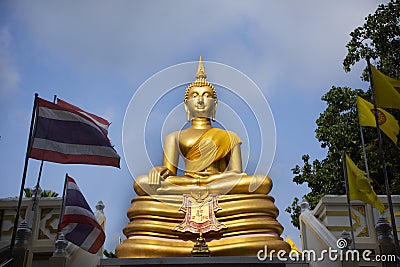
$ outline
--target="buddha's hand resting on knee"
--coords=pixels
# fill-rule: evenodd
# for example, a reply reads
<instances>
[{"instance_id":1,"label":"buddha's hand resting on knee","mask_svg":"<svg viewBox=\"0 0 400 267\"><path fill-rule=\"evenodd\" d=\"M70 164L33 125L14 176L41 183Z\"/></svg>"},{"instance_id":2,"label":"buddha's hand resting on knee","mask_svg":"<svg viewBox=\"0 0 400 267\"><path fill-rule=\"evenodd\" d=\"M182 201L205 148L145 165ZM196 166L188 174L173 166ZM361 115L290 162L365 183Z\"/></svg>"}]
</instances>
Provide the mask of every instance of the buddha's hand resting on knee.
<instances>
[{"instance_id":1,"label":"buddha's hand resting on knee","mask_svg":"<svg viewBox=\"0 0 400 267\"><path fill-rule=\"evenodd\" d=\"M154 188L158 188L160 186L161 180L162 179L164 179L170 175L170 172L168 168L164 166L158 166L151 168L148 175L149 179L149 185Z\"/></svg>"}]
</instances>

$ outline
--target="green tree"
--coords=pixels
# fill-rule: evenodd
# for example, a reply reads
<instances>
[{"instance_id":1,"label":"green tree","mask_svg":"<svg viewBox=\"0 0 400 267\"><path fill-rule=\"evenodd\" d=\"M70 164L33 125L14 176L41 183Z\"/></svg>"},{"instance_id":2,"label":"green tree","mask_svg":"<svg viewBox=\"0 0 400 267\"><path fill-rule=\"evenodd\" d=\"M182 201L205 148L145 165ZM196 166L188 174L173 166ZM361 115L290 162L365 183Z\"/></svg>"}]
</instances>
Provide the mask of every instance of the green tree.
<instances>
[{"instance_id":1,"label":"green tree","mask_svg":"<svg viewBox=\"0 0 400 267\"><path fill-rule=\"evenodd\" d=\"M59 195L58 193L51 190L43 190L40 195L40 197L57 197ZM24 191L24 197L34 197L34 190L30 188L25 188Z\"/></svg>"},{"instance_id":2,"label":"green tree","mask_svg":"<svg viewBox=\"0 0 400 267\"><path fill-rule=\"evenodd\" d=\"M344 71L348 72L351 71L351 67L356 63L369 57L371 59L376 61L376 66L387 75L393 78L400 79L400 2L392 0L386 5L379 5L374 15L368 15L365 19L366 21L363 26L358 27L354 31L350 33L351 38L350 42L346 45L348 52L343 62ZM367 81L369 80L367 71L364 71L362 78Z\"/></svg>"},{"instance_id":3,"label":"green tree","mask_svg":"<svg viewBox=\"0 0 400 267\"><path fill-rule=\"evenodd\" d=\"M313 209L324 195L331 194L343 193L342 183L343 179L342 163L341 159L343 149L347 152L359 168L365 169L355 96L358 95L371 102L372 95L370 90L364 93L361 89L354 90L350 88L333 86L321 99L326 102L327 107L317 120L316 137L320 143L322 148L327 149L327 154L324 160L315 159L311 162L308 154L302 156L303 166L296 165L292 170L294 176L293 181L298 184L306 183L311 192L303 196ZM354 64L367 57L373 60L374 65L387 75L399 79L400 59L400 1L391 1L386 5L380 5L374 15L369 15L365 18L366 22L363 26L357 28L350 34L353 39L346 45L348 53L343 63L344 69L348 72ZM378 147L377 130L372 127L363 127L369 169L375 191L379 194L385 194L383 177ZM400 194L400 154L399 148L383 135L383 144L387 165L388 174L390 182L391 193ZM287 208L286 212L290 213L293 225L299 228L299 218L300 213L299 200L296 196L291 206ZM396 110L389 110L396 118L400 120L400 113ZM361 79L368 80L367 72L365 70Z\"/></svg>"},{"instance_id":4,"label":"green tree","mask_svg":"<svg viewBox=\"0 0 400 267\"><path fill-rule=\"evenodd\" d=\"M41 193L41 197L57 197L59 194L58 193L51 190L43 190Z\"/></svg>"}]
</instances>

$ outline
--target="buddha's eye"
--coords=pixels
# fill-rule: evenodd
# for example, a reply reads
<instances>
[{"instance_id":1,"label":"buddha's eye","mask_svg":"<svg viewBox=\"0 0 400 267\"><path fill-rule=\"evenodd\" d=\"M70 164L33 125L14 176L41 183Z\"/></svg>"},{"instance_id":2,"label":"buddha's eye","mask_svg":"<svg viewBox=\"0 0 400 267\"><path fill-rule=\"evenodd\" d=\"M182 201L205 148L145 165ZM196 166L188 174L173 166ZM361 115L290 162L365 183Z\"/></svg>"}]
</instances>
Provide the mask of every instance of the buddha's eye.
<instances>
[{"instance_id":1,"label":"buddha's eye","mask_svg":"<svg viewBox=\"0 0 400 267\"><path fill-rule=\"evenodd\" d=\"M207 92L206 92L202 95L207 98L211 97L211 94Z\"/></svg>"},{"instance_id":2,"label":"buddha's eye","mask_svg":"<svg viewBox=\"0 0 400 267\"><path fill-rule=\"evenodd\" d=\"M198 93L194 92L196 93L192 93L191 97L194 98L198 96Z\"/></svg>"}]
</instances>

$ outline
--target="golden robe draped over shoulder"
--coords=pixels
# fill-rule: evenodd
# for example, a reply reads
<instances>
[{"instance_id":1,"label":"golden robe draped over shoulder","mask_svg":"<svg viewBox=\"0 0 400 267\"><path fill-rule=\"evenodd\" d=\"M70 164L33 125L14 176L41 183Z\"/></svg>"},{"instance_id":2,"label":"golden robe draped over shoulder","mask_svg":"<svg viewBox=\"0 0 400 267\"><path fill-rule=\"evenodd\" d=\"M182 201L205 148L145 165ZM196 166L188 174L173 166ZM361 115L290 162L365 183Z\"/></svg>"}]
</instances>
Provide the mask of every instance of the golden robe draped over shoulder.
<instances>
[{"instance_id":1,"label":"golden robe draped over shoulder","mask_svg":"<svg viewBox=\"0 0 400 267\"><path fill-rule=\"evenodd\" d=\"M206 132L202 135L199 138L187 153L185 156L186 170L187 173L197 172L202 170L208 167L214 162L219 160L223 158L237 145L242 143L240 139L236 133L229 131L224 130L217 128L211 128Z\"/></svg>"}]
</instances>

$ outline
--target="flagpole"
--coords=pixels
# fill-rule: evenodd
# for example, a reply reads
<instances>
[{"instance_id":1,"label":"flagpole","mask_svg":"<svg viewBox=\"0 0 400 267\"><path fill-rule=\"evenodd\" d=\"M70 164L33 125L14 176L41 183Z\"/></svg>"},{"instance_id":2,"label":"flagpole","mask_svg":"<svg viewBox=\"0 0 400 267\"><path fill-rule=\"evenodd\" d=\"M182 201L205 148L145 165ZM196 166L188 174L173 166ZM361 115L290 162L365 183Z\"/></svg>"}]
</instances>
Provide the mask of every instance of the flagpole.
<instances>
[{"instance_id":1,"label":"flagpole","mask_svg":"<svg viewBox=\"0 0 400 267\"><path fill-rule=\"evenodd\" d=\"M34 129L35 113L36 115L37 103L38 93L35 93L33 109L31 119L29 134L27 148L25 158L24 166L21 184L19 197L17 209L16 216L14 220L14 224L11 241L10 246L11 255L13 254L13 250L15 245L16 234L17 230L21 207L23 194L26 180L29 158L28 156L30 151L32 139L32 136Z\"/></svg>"},{"instance_id":2,"label":"flagpole","mask_svg":"<svg viewBox=\"0 0 400 267\"><path fill-rule=\"evenodd\" d=\"M366 152L365 145L364 137L363 133L362 126L359 126L360 130L361 139L363 151L365 167L368 180L369 179L370 179L369 169L368 164Z\"/></svg>"},{"instance_id":3,"label":"flagpole","mask_svg":"<svg viewBox=\"0 0 400 267\"><path fill-rule=\"evenodd\" d=\"M366 152L365 145L364 136L363 132L362 127L363 126L359 125L361 139L363 151L365 167L366 169L367 178L370 179L369 169L368 164ZM357 108L358 114L360 114L359 107L358 109L358 105L357 103Z\"/></svg>"},{"instance_id":4,"label":"flagpole","mask_svg":"<svg viewBox=\"0 0 400 267\"><path fill-rule=\"evenodd\" d=\"M38 177L37 182L35 188L35 192L32 207L28 224L28 227L32 230L33 223L34 217L34 213L36 208L37 202L38 192L39 190L41 177L42 173L43 165L44 161L42 160L40 165Z\"/></svg>"},{"instance_id":5,"label":"flagpole","mask_svg":"<svg viewBox=\"0 0 400 267\"><path fill-rule=\"evenodd\" d=\"M377 109L377 106L375 96L374 84L373 83L371 66L369 56L367 59L368 70L370 79L370 84L372 92L374 108L374 112L379 142L379 149L381 156L381 163L383 166L383 172L384 176L386 193L388 201L389 208L391 219L391 224L393 231L393 235L395 244L396 252L398 258L397 261L399 261L400 257L400 248L395 219L392 201L388 179L386 164L386 162L384 152L382 146L382 138L380 129L379 124Z\"/></svg>"},{"instance_id":6,"label":"flagpole","mask_svg":"<svg viewBox=\"0 0 400 267\"><path fill-rule=\"evenodd\" d=\"M350 226L351 236L353 244L352 243L352 248L354 249L356 248L355 243L355 239L352 221L351 214L351 210L349 194L348 178L347 169L346 159L345 154L345 150L343 150L342 153L343 168L345 185L346 189L347 204L348 210L348 214Z\"/></svg>"},{"instance_id":7,"label":"flagpole","mask_svg":"<svg viewBox=\"0 0 400 267\"><path fill-rule=\"evenodd\" d=\"M62 222L64 215L65 203L65 199L67 183L68 173L66 173L65 178L63 189L62 200L60 215L60 217L58 225L57 239L59 238L60 228L60 226Z\"/></svg>"},{"instance_id":8,"label":"flagpole","mask_svg":"<svg viewBox=\"0 0 400 267\"><path fill-rule=\"evenodd\" d=\"M36 209L38 192L40 186L40 182L43 168L44 162L44 160L42 160L40 165L38 177L36 185L36 188L34 197L31 211L30 218L28 226L32 229L33 220L35 209ZM57 96L55 95L54 94L53 103L56 103Z\"/></svg>"}]
</instances>

